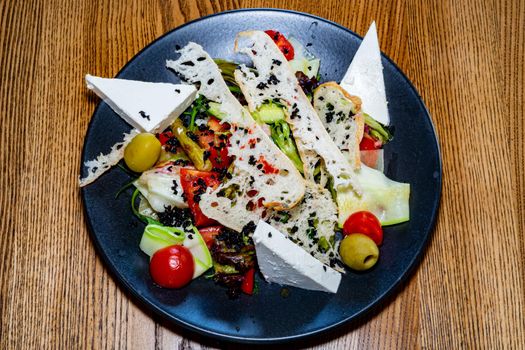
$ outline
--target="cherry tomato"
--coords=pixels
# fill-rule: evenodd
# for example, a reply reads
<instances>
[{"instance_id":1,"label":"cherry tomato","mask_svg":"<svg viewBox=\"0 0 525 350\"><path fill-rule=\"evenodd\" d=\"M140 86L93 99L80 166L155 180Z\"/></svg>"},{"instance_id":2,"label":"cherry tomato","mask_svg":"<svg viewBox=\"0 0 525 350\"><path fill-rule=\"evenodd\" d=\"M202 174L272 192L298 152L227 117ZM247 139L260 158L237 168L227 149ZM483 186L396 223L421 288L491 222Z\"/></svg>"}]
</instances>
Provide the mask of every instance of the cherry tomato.
<instances>
[{"instance_id":1,"label":"cherry tomato","mask_svg":"<svg viewBox=\"0 0 525 350\"><path fill-rule=\"evenodd\" d=\"M254 276L255 270L256 269L252 268L245 273L241 287L241 289L245 294L252 295L254 290Z\"/></svg>"},{"instance_id":2,"label":"cherry tomato","mask_svg":"<svg viewBox=\"0 0 525 350\"><path fill-rule=\"evenodd\" d=\"M360 146L360 150L373 150L380 149L381 147L381 142L375 140L369 136L365 135L362 139L359 146Z\"/></svg>"},{"instance_id":3,"label":"cherry tomato","mask_svg":"<svg viewBox=\"0 0 525 350\"><path fill-rule=\"evenodd\" d=\"M199 229L199 232L203 238L208 248L211 248L215 240L215 236L217 236L223 230L223 226L209 226L211 227L207 227Z\"/></svg>"},{"instance_id":4,"label":"cherry tomato","mask_svg":"<svg viewBox=\"0 0 525 350\"><path fill-rule=\"evenodd\" d=\"M287 40L285 36L280 33L280 32L272 30L268 30L264 32L269 35L284 55L287 60L292 60L294 57L294 49L291 43Z\"/></svg>"},{"instance_id":5,"label":"cherry tomato","mask_svg":"<svg viewBox=\"0 0 525 350\"><path fill-rule=\"evenodd\" d=\"M201 171L185 168L180 169L181 180L181 184L191 213L193 217L195 226L200 227L215 225L216 221L205 216L202 212L199 206L200 196L206 191L207 187L217 188L220 183L217 173L211 172Z\"/></svg>"},{"instance_id":6,"label":"cherry tomato","mask_svg":"<svg viewBox=\"0 0 525 350\"><path fill-rule=\"evenodd\" d=\"M380 221L379 221L375 215L370 212L366 211L361 211L352 214L345 222L343 227L343 231L344 235L349 235L355 233L360 233L365 235L369 237L374 241L376 245L380 245L383 240L383 233Z\"/></svg>"},{"instance_id":7,"label":"cherry tomato","mask_svg":"<svg viewBox=\"0 0 525 350\"><path fill-rule=\"evenodd\" d=\"M194 261L191 252L185 247L181 245L173 245L161 249L154 253L150 262L150 273L155 283L162 287L169 288L180 288L189 283L192 279L194 271Z\"/></svg>"}]
</instances>

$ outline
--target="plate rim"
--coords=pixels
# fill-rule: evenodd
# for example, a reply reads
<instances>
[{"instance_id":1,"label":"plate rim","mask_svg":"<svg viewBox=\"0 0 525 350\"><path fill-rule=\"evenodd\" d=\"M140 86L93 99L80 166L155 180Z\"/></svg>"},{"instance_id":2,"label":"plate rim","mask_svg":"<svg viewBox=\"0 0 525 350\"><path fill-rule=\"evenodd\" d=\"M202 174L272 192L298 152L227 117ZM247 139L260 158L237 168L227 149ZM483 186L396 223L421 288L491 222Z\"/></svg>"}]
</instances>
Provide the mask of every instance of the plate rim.
<instances>
[{"instance_id":1,"label":"plate rim","mask_svg":"<svg viewBox=\"0 0 525 350\"><path fill-rule=\"evenodd\" d=\"M435 141L438 159L437 192L437 199L432 210L432 219L430 223L428 232L419 250L399 278L394 281L388 289L355 314L330 325L313 331L287 336L266 338L229 335L210 330L179 319L154 304L135 290L132 284L119 274L116 267L109 258L94 232L91 222L91 218L88 213L85 195L86 187L81 187L81 193L85 223L87 224L90 238L95 246L97 255L101 258L105 266L113 277L118 281L119 288L123 288L124 292L147 310L171 324L175 324L185 330L199 334L212 339L236 343L253 344L279 344L295 342L311 338L316 335L320 335L339 330L345 325L361 320L364 316L383 306L390 296L399 291L402 284L410 279L424 257L434 232L439 212L442 194L442 175L443 171L441 150L438 136L430 113L417 89L412 82L390 57L381 50L381 56L387 60L407 83L417 97L417 102L422 109L431 126L431 133ZM286 9L272 8L243 8L218 12L191 20L171 29L155 39L145 46L129 59L126 63L116 74L115 78L119 77L134 60L156 43L174 32L192 24L206 19L232 13L245 12L269 12L286 13L306 17L329 24L343 30L361 41L362 37L345 26L325 18L305 12ZM83 161L86 155L86 138L90 133L93 126L94 117L104 103L101 99L92 113L84 138L80 164L80 174L84 166ZM153 317L153 322L158 322ZM181 336L189 336L185 334Z\"/></svg>"}]
</instances>

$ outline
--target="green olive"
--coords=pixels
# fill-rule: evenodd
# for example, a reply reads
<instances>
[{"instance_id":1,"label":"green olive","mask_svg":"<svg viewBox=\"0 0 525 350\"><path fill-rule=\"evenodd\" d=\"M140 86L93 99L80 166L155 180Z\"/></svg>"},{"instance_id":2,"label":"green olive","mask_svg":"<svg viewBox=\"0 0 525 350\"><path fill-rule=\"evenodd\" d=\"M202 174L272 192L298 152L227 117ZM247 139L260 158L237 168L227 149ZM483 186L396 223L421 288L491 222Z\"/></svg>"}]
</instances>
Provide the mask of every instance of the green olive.
<instances>
[{"instance_id":1,"label":"green olive","mask_svg":"<svg viewBox=\"0 0 525 350\"><path fill-rule=\"evenodd\" d=\"M124 159L127 166L134 172L144 172L153 166L157 161L160 155L161 149L161 143L152 133L141 133L136 135L126 147L124 153Z\"/></svg>"},{"instance_id":2,"label":"green olive","mask_svg":"<svg viewBox=\"0 0 525 350\"><path fill-rule=\"evenodd\" d=\"M379 257L379 249L373 240L364 234L357 233L346 236L341 242L339 250L341 257L344 263L351 268L358 271L363 271L369 269L375 265Z\"/></svg>"}]
</instances>

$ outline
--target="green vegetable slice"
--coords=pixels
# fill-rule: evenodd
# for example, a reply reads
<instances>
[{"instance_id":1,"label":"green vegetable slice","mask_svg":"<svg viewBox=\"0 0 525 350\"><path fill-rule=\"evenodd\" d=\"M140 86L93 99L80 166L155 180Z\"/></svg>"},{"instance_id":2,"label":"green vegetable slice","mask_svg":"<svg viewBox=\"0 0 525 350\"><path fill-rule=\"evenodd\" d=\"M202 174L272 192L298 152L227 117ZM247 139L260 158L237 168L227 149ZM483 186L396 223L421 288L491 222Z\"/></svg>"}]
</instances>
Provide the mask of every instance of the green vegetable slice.
<instances>
[{"instance_id":1,"label":"green vegetable slice","mask_svg":"<svg viewBox=\"0 0 525 350\"><path fill-rule=\"evenodd\" d=\"M288 38L294 48L295 54L294 60L288 61L292 68L295 72L300 71L310 78L316 77L318 75L320 66L320 60L308 51L299 41L292 37Z\"/></svg>"},{"instance_id":2,"label":"green vegetable slice","mask_svg":"<svg viewBox=\"0 0 525 350\"><path fill-rule=\"evenodd\" d=\"M367 126L371 129L370 132L371 135L382 142L384 144L392 140L393 136L389 130L386 126L378 122L369 115L365 113L363 113L364 117L364 121Z\"/></svg>"},{"instance_id":3,"label":"green vegetable slice","mask_svg":"<svg viewBox=\"0 0 525 350\"><path fill-rule=\"evenodd\" d=\"M131 207L133 212L135 216L145 223L148 224L154 224L161 225L161 223L153 219L152 218L142 214L139 209L135 205L137 197L141 194L138 188L136 188L132 195L131 200Z\"/></svg>"},{"instance_id":4,"label":"green vegetable slice","mask_svg":"<svg viewBox=\"0 0 525 350\"><path fill-rule=\"evenodd\" d=\"M140 242L139 246L142 251L151 257L158 250L168 246L175 245L180 245L185 241L186 233L181 229L154 224L148 224L145 229Z\"/></svg>"},{"instance_id":5,"label":"green vegetable slice","mask_svg":"<svg viewBox=\"0 0 525 350\"><path fill-rule=\"evenodd\" d=\"M227 117L227 114L222 111L221 108L221 104L216 102L209 102L208 105L208 113L214 116L218 119L221 120Z\"/></svg>"},{"instance_id":6,"label":"green vegetable slice","mask_svg":"<svg viewBox=\"0 0 525 350\"><path fill-rule=\"evenodd\" d=\"M380 221L382 225L391 225L401 223L409 220L410 216L409 207L410 185L405 183L400 183L389 179L380 171L367 167L362 164L360 170L356 172L357 180L361 185L363 194L360 198L351 190L337 192L337 203L339 210L339 226L342 227L345 221L352 213L364 210L372 212Z\"/></svg>"},{"instance_id":7,"label":"green vegetable slice","mask_svg":"<svg viewBox=\"0 0 525 350\"><path fill-rule=\"evenodd\" d=\"M204 160L204 151L195 141L190 138L188 130L184 126L180 119L177 119L173 122L171 127L174 135L177 139L181 145L186 154L191 160L197 169L203 171L209 171L212 169L212 165L209 159Z\"/></svg>"},{"instance_id":8,"label":"green vegetable slice","mask_svg":"<svg viewBox=\"0 0 525 350\"><path fill-rule=\"evenodd\" d=\"M252 112L252 115L257 122L261 123L272 124L280 121L284 121L286 117L284 107L276 103L271 102L265 103L258 107L256 111Z\"/></svg>"},{"instance_id":9,"label":"green vegetable slice","mask_svg":"<svg viewBox=\"0 0 525 350\"><path fill-rule=\"evenodd\" d=\"M291 133L288 123L285 121L278 121L271 125L271 136L274 142L279 148L293 163L298 170L303 174L303 164L300 157L294 140Z\"/></svg>"},{"instance_id":10,"label":"green vegetable slice","mask_svg":"<svg viewBox=\"0 0 525 350\"><path fill-rule=\"evenodd\" d=\"M222 59L214 59L215 62L218 66L221 71L222 76L223 78L226 82L235 86L238 86L234 76L234 71L238 68L238 64L234 62Z\"/></svg>"}]
</instances>

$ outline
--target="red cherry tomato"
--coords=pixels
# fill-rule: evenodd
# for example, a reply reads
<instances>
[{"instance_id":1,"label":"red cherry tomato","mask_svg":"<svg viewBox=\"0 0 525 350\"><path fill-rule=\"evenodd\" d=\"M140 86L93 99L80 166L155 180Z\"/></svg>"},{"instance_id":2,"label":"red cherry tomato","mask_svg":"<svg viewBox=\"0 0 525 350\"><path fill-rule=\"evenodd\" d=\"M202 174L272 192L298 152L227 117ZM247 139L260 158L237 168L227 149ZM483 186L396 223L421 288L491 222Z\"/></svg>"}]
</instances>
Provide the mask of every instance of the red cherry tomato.
<instances>
[{"instance_id":1,"label":"red cherry tomato","mask_svg":"<svg viewBox=\"0 0 525 350\"><path fill-rule=\"evenodd\" d=\"M254 276L255 270L256 269L252 268L245 273L241 287L241 289L245 294L252 295L254 290Z\"/></svg>"},{"instance_id":2,"label":"red cherry tomato","mask_svg":"<svg viewBox=\"0 0 525 350\"><path fill-rule=\"evenodd\" d=\"M280 32L272 30L268 30L264 32L269 35L278 47L283 54L287 60L292 60L294 57L294 49L291 43L287 40L285 36L280 33Z\"/></svg>"},{"instance_id":3,"label":"red cherry tomato","mask_svg":"<svg viewBox=\"0 0 525 350\"><path fill-rule=\"evenodd\" d=\"M217 236L223 230L223 226L209 226L211 227L207 227L199 229L199 232L204 240L208 248L211 248L215 240L215 236Z\"/></svg>"},{"instance_id":4,"label":"red cherry tomato","mask_svg":"<svg viewBox=\"0 0 525 350\"><path fill-rule=\"evenodd\" d=\"M180 288L189 283L192 279L194 271L194 262L192 254L188 249L181 245L173 245L161 249L155 252L150 262L150 273L155 283L162 287L169 288Z\"/></svg>"},{"instance_id":5,"label":"red cherry tomato","mask_svg":"<svg viewBox=\"0 0 525 350\"><path fill-rule=\"evenodd\" d=\"M375 140L370 137L365 135L362 139L360 143L360 150L373 150L380 149L381 147L381 142Z\"/></svg>"},{"instance_id":6,"label":"red cherry tomato","mask_svg":"<svg viewBox=\"0 0 525 350\"><path fill-rule=\"evenodd\" d=\"M380 221L379 221L375 215L370 212L366 211L361 211L352 214L345 222L343 227L343 231L344 235L348 235L354 233L360 233L365 235L371 238L377 245L381 245L383 240L383 233Z\"/></svg>"}]
</instances>

